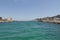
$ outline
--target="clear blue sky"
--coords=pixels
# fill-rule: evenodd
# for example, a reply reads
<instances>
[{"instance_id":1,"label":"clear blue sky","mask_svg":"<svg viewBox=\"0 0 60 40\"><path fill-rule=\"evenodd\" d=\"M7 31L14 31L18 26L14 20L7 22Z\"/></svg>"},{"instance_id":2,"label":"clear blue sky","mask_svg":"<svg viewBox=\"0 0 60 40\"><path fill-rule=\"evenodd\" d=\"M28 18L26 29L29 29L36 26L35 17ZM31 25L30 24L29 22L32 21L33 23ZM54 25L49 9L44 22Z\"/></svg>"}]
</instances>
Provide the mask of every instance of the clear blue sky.
<instances>
[{"instance_id":1,"label":"clear blue sky","mask_svg":"<svg viewBox=\"0 0 60 40\"><path fill-rule=\"evenodd\" d=\"M38 18L49 16L53 16L59 14L60 14L60 0L0 0L0 16L4 18L11 17L16 20L29 20L33 19Z\"/></svg>"}]
</instances>

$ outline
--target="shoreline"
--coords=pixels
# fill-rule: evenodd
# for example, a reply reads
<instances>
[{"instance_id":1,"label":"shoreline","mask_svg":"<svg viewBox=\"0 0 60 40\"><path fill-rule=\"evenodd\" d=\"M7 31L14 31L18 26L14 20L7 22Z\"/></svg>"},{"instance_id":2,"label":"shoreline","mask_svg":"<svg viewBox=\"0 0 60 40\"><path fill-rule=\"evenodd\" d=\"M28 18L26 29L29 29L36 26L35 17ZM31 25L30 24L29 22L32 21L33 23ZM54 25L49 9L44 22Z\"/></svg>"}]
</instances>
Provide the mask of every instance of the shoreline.
<instances>
[{"instance_id":1,"label":"shoreline","mask_svg":"<svg viewBox=\"0 0 60 40\"><path fill-rule=\"evenodd\" d=\"M43 22L55 23L60 24L60 15L55 16L51 17L50 17L38 18L34 21Z\"/></svg>"},{"instance_id":2,"label":"shoreline","mask_svg":"<svg viewBox=\"0 0 60 40\"><path fill-rule=\"evenodd\" d=\"M0 20L0 23L7 22L13 22L13 20L5 20L7 21Z\"/></svg>"}]
</instances>

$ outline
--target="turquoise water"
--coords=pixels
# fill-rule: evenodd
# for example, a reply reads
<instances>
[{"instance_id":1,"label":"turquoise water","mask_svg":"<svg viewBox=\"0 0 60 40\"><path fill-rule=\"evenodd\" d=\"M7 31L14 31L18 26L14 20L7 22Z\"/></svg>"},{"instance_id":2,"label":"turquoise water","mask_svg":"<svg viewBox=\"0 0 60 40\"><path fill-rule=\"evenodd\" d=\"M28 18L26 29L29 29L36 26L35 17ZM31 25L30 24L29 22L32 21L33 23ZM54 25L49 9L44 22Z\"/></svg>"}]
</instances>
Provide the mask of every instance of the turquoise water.
<instances>
[{"instance_id":1,"label":"turquoise water","mask_svg":"<svg viewBox=\"0 0 60 40\"><path fill-rule=\"evenodd\" d=\"M43 22L38 22L26 21L22 21L20 22L14 22L4 23L0 23L0 40L60 40L60 24L47 23Z\"/></svg>"}]
</instances>

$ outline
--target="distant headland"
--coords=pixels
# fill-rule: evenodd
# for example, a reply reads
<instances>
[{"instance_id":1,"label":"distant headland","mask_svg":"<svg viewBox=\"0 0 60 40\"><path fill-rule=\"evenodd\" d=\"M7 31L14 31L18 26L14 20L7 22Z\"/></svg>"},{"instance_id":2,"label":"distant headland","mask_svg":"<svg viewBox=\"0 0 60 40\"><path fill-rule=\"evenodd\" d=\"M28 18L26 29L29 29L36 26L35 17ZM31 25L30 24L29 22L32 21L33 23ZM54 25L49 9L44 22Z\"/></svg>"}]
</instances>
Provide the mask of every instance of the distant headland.
<instances>
[{"instance_id":1,"label":"distant headland","mask_svg":"<svg viewBox=\"0 0 60 40\"><path fill-rule=\"evenodd\" d=\"M4 18L0 17L0 22L12 22L13 21L12 18L8 18L2 19Z\"/></svg>"},{"instance_id":2,"label":"distant headland","mask_svg":"<svg viewBox=\"0 0 60 40\"><path fill-rule=\"evenodd\" d=\"M43 22L47 22L56 23L60 24L60 15L56 15L56 16L49 17L39 18L35 19L35 21Z\"/></svg>"}]
</instances>

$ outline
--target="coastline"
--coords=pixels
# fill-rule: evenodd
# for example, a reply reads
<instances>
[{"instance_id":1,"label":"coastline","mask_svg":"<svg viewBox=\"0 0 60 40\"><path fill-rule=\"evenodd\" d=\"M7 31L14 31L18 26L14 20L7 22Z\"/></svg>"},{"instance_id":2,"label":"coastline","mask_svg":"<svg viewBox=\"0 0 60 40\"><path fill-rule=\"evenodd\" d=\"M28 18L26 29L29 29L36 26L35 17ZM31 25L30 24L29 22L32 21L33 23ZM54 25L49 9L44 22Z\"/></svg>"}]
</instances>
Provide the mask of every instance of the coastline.
<instances>
[{"instance_id":1,"label":"coastline","mask_svg":"<svg viewBox=\"0 0 60 40\"><path fill-rule=\"evenodd\" d=\"M51 17L39 18L35 19L35 21L42 22L46 22L55 23L60 24L60 15L55 16Z\"/></svg>"},{"instance_id":2,"label":"coastline","mask_svg":"<svg viewBox=\"0 0 60 40\"><path fill-rule=\"evenodd\" d=\"M12 22L13 21L12 18L8 18L2 19L4 18L0 17L0 22Z\"/></svg>"},{"instance_id":3,"label":"coastline","mask_svg":"<svg viewBox=\"0 0 60 40\"><path fill-rule=\"evenodd\" d=\"M0 20L0 23L7 22L13 22L13 20L5 20L7 21Z\"/></svg>"}]
</instances>

